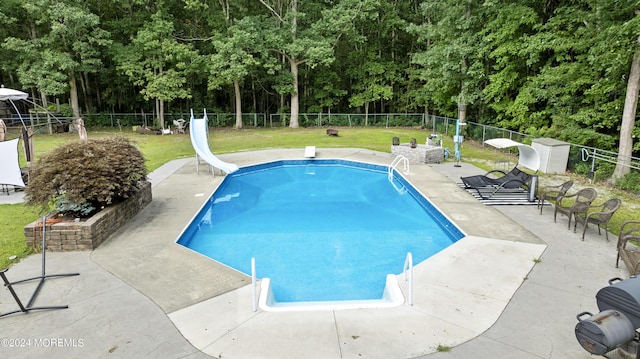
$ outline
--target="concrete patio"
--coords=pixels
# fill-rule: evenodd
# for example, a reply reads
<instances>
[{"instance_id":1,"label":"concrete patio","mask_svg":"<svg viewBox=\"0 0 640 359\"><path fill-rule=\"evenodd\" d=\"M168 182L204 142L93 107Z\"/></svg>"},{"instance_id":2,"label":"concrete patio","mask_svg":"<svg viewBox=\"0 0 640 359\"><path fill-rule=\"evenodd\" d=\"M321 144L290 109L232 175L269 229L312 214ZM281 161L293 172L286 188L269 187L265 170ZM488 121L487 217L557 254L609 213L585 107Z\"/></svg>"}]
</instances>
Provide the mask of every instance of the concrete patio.
<instances>
[{"instance_id":1,"label":"concrete patio","mask_svg":"<svg viewBox=\"0 0 640 359\"><path fill-rule=\"evenodd\" d=\"M484 206L456 185L459 176L482 173L480 169L463 163L461 168L449 163L411 166L407 178L466 233L467 237L415 267L414 305L394 308L280 313L253 311L248 277L174 243L178 236L223 178L209 175L204 164L197 175L194 158L173 161L150 175L153 186L153 203L93 252L47 253L47 273L81 272L75 277L48 279L37 299L36 305L69 304L69 309L20 313L1 318L0 357L23 358L47 357L52 358L362 358L591 358L579 345L574 334L577 314L584 311L597 312L595 293L614 277L628 278L625 268L615 269L615 239L608 243L594 230L587 230L585 241L568 229L564 217L553 223L550 205L539 215L535 206ZM281 159L303 158L304 148L287 150L270 150L228 154L220 157L239 166ZM358 149L317 149L316 158L341 158L388 165L392 159L390 154ZM38 275L41 269L41 255L33 255L12 266L6 274L11 281ZM0 294L0 313L15 310L17 306L7 290ZM36 283L15 285L22 300L27 301ZM438 352L438 348L451 348L451 352Z\"/></svg>"}]
</instances>

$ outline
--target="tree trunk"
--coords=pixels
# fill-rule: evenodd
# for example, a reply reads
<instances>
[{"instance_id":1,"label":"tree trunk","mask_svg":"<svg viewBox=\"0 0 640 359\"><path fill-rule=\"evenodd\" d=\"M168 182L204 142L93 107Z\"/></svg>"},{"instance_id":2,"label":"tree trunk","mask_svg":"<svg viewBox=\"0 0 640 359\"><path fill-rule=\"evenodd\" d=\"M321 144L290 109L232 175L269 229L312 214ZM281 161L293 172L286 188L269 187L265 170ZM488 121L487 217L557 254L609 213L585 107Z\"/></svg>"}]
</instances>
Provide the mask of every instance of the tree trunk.
<instances>
[{"instance_id":1,"label":"tree trunk","mask_svg":"<svg viewBox=\"0 0 640 359\"><path fill-rule=\"evenodd\" d=\"M428 126L430 121L429 110L428 106L425 106L424 109L424 120L425 118L423 125L424 125L426 129L427 127ZM432 128L433 130L433 125Z\"/></svg>"},{"instance_id":2,"label":"tree trunk","mask_svg":"<svg viewBox=\"0 0 640 359\"><path fill-rule=\"evenodd\" d=\"M43 108L47 108L48 104L47 97L45 93L41 91L38 93L40 94L40 98L42 103L42 106ZM59 107L57 110L59 111Z\"/></svg>"},{"instance_id":3,"label":"tree trunk","mask_svg":"<svg viewBox=\"0 0 640 359\"><path fill-rule=\"evenodd\" d=\"M258 104L255 88L255 80L254 82L253 78L251 82L252 92L253 111L255 113L259 112L258 109L257 102Z\"/></svg>"},{"instance_id":4,"label":"tree trunk","mask_svg":"<svg viewBox=\"0 0 640 359\"><path fill-rule=\"evenodd\" d=\"M156 125L156 123L159 123L159 99L157 98L156 97L154 102L155 104L155 113L156 118L152 126L152 127Z\"/></svg>"},{"instance_id":5,"label":"tree trunk","mask_svg":"<svg viewBox=\"0 0 640 359\"><path fill-rule=\"evenodd\" d=\"M81 113L78 98L78 94L76 80L74 73L69 73L69 78L70 102L74 118L81 118Z\"/></svg>"},{"instance_id":6,"label":"tree trunk","mask_svg":"<svg viewBox=\"0 0 640 359\"><path fill-rule=\"evenodd\" d=\"M290 64L290 68L293 79L292 80L293 92L291 96L291 111L290 128L299 128L299 101L298 78L298 59L294 57L289 58ZM291 22L292 22L291 31L292 38L292 42L296 40L297 34L297 4L298 4L297 0L291 0L291 12L293 15Z\"/></svg>"},{"instance_id":7,"label":"tree trunk","mask_svg":"<svg viewBox=\"0 0 640 359\"><path fill-rule=\"evenodd\" d=\"M242 114L241 102L239 81L235 79L234 84L235 105L236 115L236 123L235 128L239 129L243 127Z\"/></svg>"},{"instance_id":8,"label":"tree trunk","mask_svg":"<svg viewBox=\"0 0 640 359\"><path fill-rule=\"evenodd\" d=\"M630 172L630 167L633 145L632 133L634 126L640 88L640 47L637 47L633 57L628 81L624 108L622 118L619 143L618 157L615 169L613 175L613 179L620 178L624 176ZM638 43L640 43L640 37L638 37Z\"/></svg>"},{"instance_id":9,"label":"tree trunk","mask_svg":"<svg viewBox=\"0 0 640 359\"><path fill-rule=\"evenodd\" d=\"M160 99L158 99L158 117L159 127L163 129L164 129L164 100Z\"/></svg>"},{"instance_id":10,"label":"tree trunk","mask_svg":"<svg viewBox=\"0 0 640 359\"><path fill-rule=\"evenodd\" d=\"M369 107L369 102L365 102L364 106L365 112L365 127L369 126L368 125L368 121Z\"/></svg>"},{"instance_id":11,"label":"tree trunk","mask_svg":"<svg viewBox=\"0 0 640 359\"><path fill-rule=\"evenodd\" d=\"M291 111L290 128L299 128L299 119L298 121L299 113L299 102L298 79L298 62L296 58L290 58L290 67L293 79L292 80L293 92L291 95Z\"/></svg>"}]
</instances>

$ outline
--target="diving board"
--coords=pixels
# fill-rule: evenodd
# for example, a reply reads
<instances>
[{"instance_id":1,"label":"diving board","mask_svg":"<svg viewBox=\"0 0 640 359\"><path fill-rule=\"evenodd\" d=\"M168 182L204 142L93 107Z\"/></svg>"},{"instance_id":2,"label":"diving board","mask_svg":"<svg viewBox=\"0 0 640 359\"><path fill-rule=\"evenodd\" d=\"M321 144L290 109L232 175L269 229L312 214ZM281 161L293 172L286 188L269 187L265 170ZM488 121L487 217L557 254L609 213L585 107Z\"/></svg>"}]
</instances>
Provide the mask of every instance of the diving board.
<instances>
[{"instance_id":1,"label":"diving board","mask_svg":"<svg viewBox=\"0 0 640 359\"><path fill-rule=\"evenodd\" d=\"M228 174L232 173L238 170L239 168L236 164L228 163L221 160L211 152L208 140L208 120L205 109L203 118L194 119L193 110L191 110L190 129L190 134L192 145L196 152L197 156L212 166L221 170Z\"/></svg>"},{"instance_id":2,"label":"diving board","mask_svg":"<svg viewBox=\"0 0 640 359\"><path fill-rule=\"evenodd\" d=\"M314 158L316 155L316 147L314 146L306 146L305 148L304 157L307 158Z\"/></svg>"}]
</instances>

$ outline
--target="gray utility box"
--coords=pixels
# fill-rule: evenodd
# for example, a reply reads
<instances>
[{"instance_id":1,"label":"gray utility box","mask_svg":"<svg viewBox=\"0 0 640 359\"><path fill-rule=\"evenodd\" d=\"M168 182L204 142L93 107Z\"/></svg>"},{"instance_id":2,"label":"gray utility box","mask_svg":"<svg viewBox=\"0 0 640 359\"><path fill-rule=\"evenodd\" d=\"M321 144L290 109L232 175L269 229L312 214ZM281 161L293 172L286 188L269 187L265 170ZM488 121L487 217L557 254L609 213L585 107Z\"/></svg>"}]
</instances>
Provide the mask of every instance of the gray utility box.
<instances>
[{"instance_id":1,"label":"gray utility box","mask_svg":"<svg viewBox=\"0 0 640 359\"><path fill-rule=\"evenodd\" d=\"M532 147L537 151L540 156L540 171L543 173L558 174L565 173L566 171L568 160L570 147L569 143L549 138L537 138L532 141Z\"/></svg>"}]
</instances>

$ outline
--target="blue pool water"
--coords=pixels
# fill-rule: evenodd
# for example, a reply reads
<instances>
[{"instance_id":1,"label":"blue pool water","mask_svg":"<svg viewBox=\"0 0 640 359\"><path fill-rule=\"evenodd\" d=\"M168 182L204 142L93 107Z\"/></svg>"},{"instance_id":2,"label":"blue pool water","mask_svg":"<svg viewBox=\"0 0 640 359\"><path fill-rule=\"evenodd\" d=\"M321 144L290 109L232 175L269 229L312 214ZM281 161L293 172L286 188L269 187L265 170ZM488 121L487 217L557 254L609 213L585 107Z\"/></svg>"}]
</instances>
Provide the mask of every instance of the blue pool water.
<instances>
[{"instance_id":1,"label":"blue pool water","mask_svg":"<svg viewBox=\"0 0 640 359\"><path fill-rule=\"evenodd\" d=\"M255 258L257 278L270 278L271 289L277 302L343 301L377 299L382 298L387 274L401 274L408 251L412 253L414 265L447 247L463 236L462 232L400 176L393 175L393 185L388 178L387 167L340 160L290 160L245 167L225 178L219 187L178 239L178 243L246 274L251 275L251 257Z\"/></svg>"}]
</instances>

